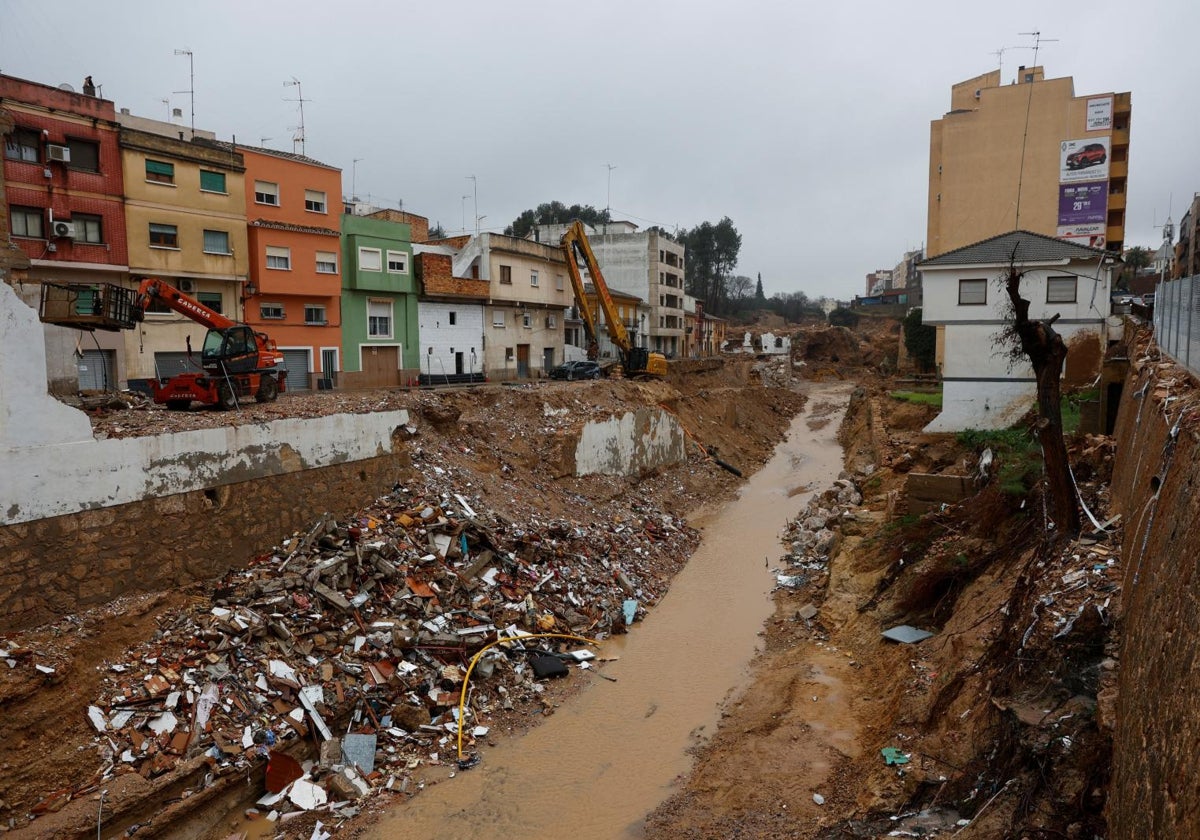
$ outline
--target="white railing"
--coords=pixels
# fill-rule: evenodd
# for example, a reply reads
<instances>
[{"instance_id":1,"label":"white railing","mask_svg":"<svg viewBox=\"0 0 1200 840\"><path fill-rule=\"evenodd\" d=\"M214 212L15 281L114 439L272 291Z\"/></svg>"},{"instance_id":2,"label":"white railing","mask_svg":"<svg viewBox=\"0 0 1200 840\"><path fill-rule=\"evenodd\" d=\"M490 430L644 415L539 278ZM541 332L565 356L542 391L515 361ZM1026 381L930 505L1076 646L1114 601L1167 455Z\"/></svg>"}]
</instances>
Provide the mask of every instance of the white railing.
<instances>
[{"instance_id":1,"label":"white railing","mask_svg":"<svg viewBox=\"0 0 1200 840\"><path fill-rule=\"evenodd\" d=\"M1155 296L1153 318L1156 340L1160 347L1176 361L1189 369L1194 374L1200 377L1200 275L1164 282L1159 285Z\"/></svg>"}]
</instances>

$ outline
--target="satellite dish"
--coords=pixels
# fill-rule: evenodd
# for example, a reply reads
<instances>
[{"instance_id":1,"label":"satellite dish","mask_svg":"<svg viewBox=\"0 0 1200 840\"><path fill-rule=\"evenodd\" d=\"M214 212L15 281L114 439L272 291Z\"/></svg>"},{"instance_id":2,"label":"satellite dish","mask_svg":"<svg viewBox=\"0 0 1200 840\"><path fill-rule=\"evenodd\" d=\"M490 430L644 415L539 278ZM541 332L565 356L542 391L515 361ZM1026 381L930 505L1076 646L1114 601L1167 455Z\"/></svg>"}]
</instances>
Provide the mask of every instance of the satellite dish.
<instances>
[{"instance_id":1,"label":"satellite dish","mask_svg":"<svg viewBox=\"0 0 1200 840\"><path fill-rule=\"evenodd\" d=\"M68 92L73 93L75 92L73 86L65 82L58 85L58 89Z\"/></svg>"}]
</instances>

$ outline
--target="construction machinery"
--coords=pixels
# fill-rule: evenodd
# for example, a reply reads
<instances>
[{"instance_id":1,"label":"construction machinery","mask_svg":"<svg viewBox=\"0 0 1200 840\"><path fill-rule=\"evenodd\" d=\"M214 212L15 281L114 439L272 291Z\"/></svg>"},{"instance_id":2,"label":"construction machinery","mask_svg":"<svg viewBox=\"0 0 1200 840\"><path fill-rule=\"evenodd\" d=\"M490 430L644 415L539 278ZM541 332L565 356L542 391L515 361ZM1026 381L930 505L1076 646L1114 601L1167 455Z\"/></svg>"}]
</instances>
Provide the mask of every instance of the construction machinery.
<instances>
[{"instance_id":1,"label":"construction machinery","mask_svg":"<svg viewBox=\"0 0 1200 840\"><path fill-rule=\"evenodd\" d=\"M630 377L661 377L667 374L666 356L641 347L634 347L607 286L581 220L575 220L561 238L560 245L565 257L580 316L584 323L589 343L587 350L588 358L595 360L598 355L598 330L597 319L587 296L578 261L581 256L592 280L600 309L603 313L609 337L620 353L623 374Z\"/></svg>"},{"instance_id":2,"label":"construction machinery","mask_svg":"<svg viewBox=\"0 0 1200 840\"><path fill-rule=\"evenodd\" d=\"M237 407L243 399L254 397L260 402L271 402L286 388L286 370L283 356L272 339L246 324L237 322L208 307L160 279L147 278L134 290L110 284L78 284L46 283L42 288L41 321L84 330L111 330L132 329L143 320L146 310L156 301L208 328L200 353L200 370L147 381L154 401L174 410L185 410L194 401L228 410ZM192 353L190 336L186 342L189 358Z\"/></svg>"}]
</instances>

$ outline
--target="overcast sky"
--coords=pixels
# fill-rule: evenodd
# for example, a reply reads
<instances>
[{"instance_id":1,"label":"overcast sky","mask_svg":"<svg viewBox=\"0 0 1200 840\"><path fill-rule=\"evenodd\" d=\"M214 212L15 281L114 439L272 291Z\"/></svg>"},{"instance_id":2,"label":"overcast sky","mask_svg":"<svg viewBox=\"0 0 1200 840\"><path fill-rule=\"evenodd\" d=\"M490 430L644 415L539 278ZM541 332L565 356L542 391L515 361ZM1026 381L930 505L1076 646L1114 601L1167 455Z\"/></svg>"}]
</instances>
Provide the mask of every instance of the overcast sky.
<instances>
[{"instance_id":1,"label":"overcast sky","mask_svg":"<svg viewBox=\"0 0 1200 840\"><path fill-rule=\"evenodd\" d=\"M866 272L890 267L925 238L929 123L948 110L951 84L997 67L996 49L1032 44L1031 29L1049 39L1038 56L1049 77L1074 76L1076 95L1130 90L1133 102L1126 244L1156 246L1172 194L1176 223L1200 184L1199 5L1196 0L969 3L965 2L623 2L413 2L216 0L183 4L166 0L0 0L0 72L46 83L79 85L90 73L106 97L140 115L165 119L168 105L188 110L188 60L174 49L194 52L196 125L240 142L290 150L298 118L292 76L303 84L308 155L343 169L347 195L356 158L358 195L424 215L454 231L474 227L474 174L483 229L501 230L523 210L549 200L606 206L610 170L613 217L674 228L729 216L743 236L739 273L762 276L767 294L796 290L844 298L860 292ZM1010 49L1003 56L1004 81L1034 57L1029 49Z\"/></svg>"}]
</instances>

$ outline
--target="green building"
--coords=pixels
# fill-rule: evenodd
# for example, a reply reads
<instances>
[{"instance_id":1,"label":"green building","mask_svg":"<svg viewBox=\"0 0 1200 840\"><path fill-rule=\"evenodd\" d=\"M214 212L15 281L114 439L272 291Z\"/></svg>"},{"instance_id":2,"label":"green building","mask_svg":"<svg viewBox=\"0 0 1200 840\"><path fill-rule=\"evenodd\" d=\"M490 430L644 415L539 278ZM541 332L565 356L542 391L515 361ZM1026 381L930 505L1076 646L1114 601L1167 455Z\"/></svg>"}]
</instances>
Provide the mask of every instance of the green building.
<instances>
[{"instance_id":1,"label":"green building","mask_svg":"<svg viewBox=\"0 0 1200 840\"><path fill-rule=\"evenodd\" d=\"M344 387L383 387L405 384L419 375L418 306L417 283L413 269L410 225L379 218L347 214L342 217L343 292L341 296L343 364L340 385Z\"/></svg>"}]
</instances>

